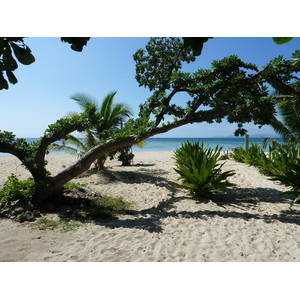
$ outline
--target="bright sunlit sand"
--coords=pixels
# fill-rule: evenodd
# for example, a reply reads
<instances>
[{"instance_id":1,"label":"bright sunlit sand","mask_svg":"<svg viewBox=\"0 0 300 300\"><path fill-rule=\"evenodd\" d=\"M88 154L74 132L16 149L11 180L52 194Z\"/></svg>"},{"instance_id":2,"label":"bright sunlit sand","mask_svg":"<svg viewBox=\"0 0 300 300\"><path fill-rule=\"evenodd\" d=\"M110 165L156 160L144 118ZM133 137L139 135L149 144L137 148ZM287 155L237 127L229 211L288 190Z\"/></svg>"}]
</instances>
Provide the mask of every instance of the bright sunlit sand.
<instances>
[{"instance_id":1,"label":"bright sunlit sand","mask_svg":"<svg viewBox=\"0 0 300 300\"><path fill-rule=\"evenodd\" d=\"M197 202L182 191L172 187L178 176L173 170L172 152L139 152L135 154L134 166L122 167L118 161L107 161L107 171L98 173L91 170L73 181L87 183L91 189L103 194L118 197L133 203L131 213L107 222L84 224L71 232L62 232L58 230L45 230L33 229L29 223L19 223L6 219L0 219L0 261L56 261L155 262L159 261L176 262L223 262L251 262L300 261L300 223L299 210L296 206L290 209L290 199L280 193L289 189L269 180L253 167L228 160L224 166L226 170L235 169L236 175L228 179L237 185L217 193L218 202ZM0 186L2 186L8 176L13 173L24 179L30 175L20 164L15 157L0 157ZM66 155L52 155L48 157L50 171L56 172L69 163L75 161L75 157Z\"/></svg>"}]
</instances>

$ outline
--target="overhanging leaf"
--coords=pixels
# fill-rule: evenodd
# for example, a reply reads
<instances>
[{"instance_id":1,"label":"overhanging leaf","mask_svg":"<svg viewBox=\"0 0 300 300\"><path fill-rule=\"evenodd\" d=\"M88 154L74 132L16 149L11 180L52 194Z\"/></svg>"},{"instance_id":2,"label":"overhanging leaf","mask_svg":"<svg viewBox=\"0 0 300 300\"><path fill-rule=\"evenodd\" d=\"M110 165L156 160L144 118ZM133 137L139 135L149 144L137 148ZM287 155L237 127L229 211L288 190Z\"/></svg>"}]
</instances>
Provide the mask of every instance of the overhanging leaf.
<instances>
[{"instance_id":1,"label":"overhanging leaf","mask_svg":"<svg viewBox=\"0 0 300 300\"><path fill-rule=\"evenodd\" d=\"M7 90L8 88L8 83L4 77L2 71L0 74L0 90L5 89Z\"/></svg>"},{"instance_id":2,"label":"overhanging leaf","mask_svg":"<svg viewBox=\"0 0 300 300\"><path fill-rule=\"evenodd\" d=\"M208 41L208 39L212 39L211 38L205 37L183 37L184 42L184 46L187 47L191 47L192 51L193 49L193 53L195 56L199 56L201 54L204 44L204 43Z\"/></svg>"},{"instance_id":3,"label":"overhanging leaf","mask_svg":"<svg viewBox=\"0 0 300 300\"><path fill-rule=\"evenodd\" d=\"M6 46L4 51L3 52L3 63L5 67L6 70L11 70L11 71L15 70L18 66L17 62L15 60L12 55L11 50L11 49L8 43L6 43Z\"/></svg>"},{"instance_id":4,"label":"overhanging leaf","mask_svg":"<svg viewBox=\"0 0 300 300\"><path fill-rule=\"evenodd\" d=\"M15 55L19 62L25 65L28 65L34 62L35 60L34 56L31 53L31 51L29 47L25 46L24 48L17 45L18 44L12 43L11 44L11 45L13 49Z\"/></svg>"},{"instance_id":5,"label":"overhanging leaf","mask_svg":"<svg viewBox=\"0 0 300 300\"><path fill-rule=\"evenodd\" d=\"M6 74L8 79L11 84L16 84L18 81L16 77L15 76L12 71L8 70L6 70Z\"/></svg>"},{"instance_id":6,"label":"overhanging leaf","mask_svg":"<svg viewBox=\"0 0 300 300\"><path fill-rule=\"evenodd\" d=\"M293 38L294 37L273 37L273 41L277 44L280 45L290 42Z\"/></svg>"}]
</instances>

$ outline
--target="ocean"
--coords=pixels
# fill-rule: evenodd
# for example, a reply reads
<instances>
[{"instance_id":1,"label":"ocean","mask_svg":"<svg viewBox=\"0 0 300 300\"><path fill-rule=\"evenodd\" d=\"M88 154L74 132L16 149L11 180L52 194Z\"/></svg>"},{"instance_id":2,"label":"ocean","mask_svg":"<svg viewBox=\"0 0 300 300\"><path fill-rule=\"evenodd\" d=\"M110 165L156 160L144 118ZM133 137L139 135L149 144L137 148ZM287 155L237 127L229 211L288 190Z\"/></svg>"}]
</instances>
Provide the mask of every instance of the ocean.
<instances>
[{"instance_id":1,"label":"ocean","mask_svg":"<svg viewBox=\"0 0 300 300\"><path fill-rule=\"evenodd\" d=\"M223 147L222 150L225 151L231 150L235 148L240 146L245 147L245 137L215 137L213 138L149 138L145 140L145 144L142 149L135 145L131 147L133 152L148 151L174 151L181 146L180 145L186 141L195 142L203 142L205 146L208 146L214 148L218 145ZM262 145L264 138L254 137L249 136L249 144L256 143ZM37 141L37 138L25 138L29 142ZM0 153L0 156L5 156L10 155L5 153ZM281 138L275 138L281 142L284 140ZM50 154L58 154L53 152Z\"/></svg>"},{"instance_id":2,"label":"ocean","mask_svg":"<svg viewBox=\"0 0 300 300\"><path fill-rule=\"evenodd\" d=\"M184 142L188 141L193 142L203 142L205 146L209 147L214 148L218 145L223 147L222 150L225 151L231 150L235 148L240 146L245 147L245 137L219 137L217 138L150 138L145 141L145 146L142 148L135 146L132 147L133 152L144 151L174 151L181 146ZM264 138L250 137L249 140L249 144L253 143L257 143L262 145ZM282 138L276 138L277 140L282 141Z\"/></svg>"}]
</instances>

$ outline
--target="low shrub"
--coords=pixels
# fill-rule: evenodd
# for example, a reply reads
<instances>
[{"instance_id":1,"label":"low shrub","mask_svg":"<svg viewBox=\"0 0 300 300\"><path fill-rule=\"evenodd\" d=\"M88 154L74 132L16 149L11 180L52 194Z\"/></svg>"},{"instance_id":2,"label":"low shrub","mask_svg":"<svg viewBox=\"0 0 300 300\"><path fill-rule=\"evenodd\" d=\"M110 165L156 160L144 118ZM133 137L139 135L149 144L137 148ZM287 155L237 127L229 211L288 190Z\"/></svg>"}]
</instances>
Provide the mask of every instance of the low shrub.
<instances>
[{"instance_id":1,"label":"low shrub","mask_svg":"<svg viewBox=\"0 0 300 300\"><path fill-rule=\"evenodd\" d=\"M256 144L252 144L247 151L240 147L236 149L232 152L231 156L235 161L247 163L256 166L260 172L270 177L270 179L278 181L292 188L288 193L292 194L296 197L292 204L297 203L300 199L300 150L298 144L287 143L289 144L272 143L269 147L268 154L265 154L263 148Z\"/></svg>"},{"instance_id":2,"label":"low shrub","mask_svg":"<svg viewBox=\"0 0 300 300\"><path fill-rule=\"evenodd\" d=\"M224 164L217 164L220 158L222 147L217 146L215 149L208 148L204 148L203 143L202 144L195 142L187 142L174 152L173 159L175 159L175 166L174 170L181 176L178 179L182 182L173 186L175 187L185 189L192 195L197 196L210 197L213 190L231 185L227 180L226 182L227 177L234 175L234 171L233 170L222 172L221 169Z\"/></svg>"},{"instance_id":3,"label":"low shrub","mask_svg":"<svg viewBox=\"0 0 300 300\"><path fill-rule=\"evenodd\" d=\"M247 151L244 148L240 147L234 149L230 155L230 157L234 159L235 161L240 162L247 163L254 166L260 166L265 164L267 159L268 159L264 151L261 147L261 146L253 142Z\"/></svg>"},{"instance_id":4,"label":"low shrub","mask_svg":"<svg viewBox=\"0 0 300 300\"><path fill-rule=\"evenodd\" d=\"M262 167L264 171L267 175L271 177L271 180L277 180L284 184L292 187L291 191L286 193L290 193L296 196L296 198L292 204L294 204L300 200L300 150L298 145L289 143L290 144L276 144L271 148L268 162Z\"/></svg>"},{"instance_id":5,"label":"low shrub","mask_svg":"<svg viewBox=\"0 0 300 300\"><path fill-rule=\"evenodd\" d=\"M246 155L246 150L242 147L239 147L235 148L232 152L231 154L230 152L230 157L236 161L239 162L245 163Z\"/></svg>"},{"instance_id":6,"label":"low shrub","mask_svg":"<svg viewBox=\"0 0 300 300\"><path fill-rule=\"evenodd\" d=\"M87 188L85 184L75 183L70 182L62 186L64 190L69 192L69 194L63 193L64 200L62 204L67 203L72 203L70 207L70 212L75 218L88 219L101 219L115 216L124 212L130 208L130 203L122 200L121 198L115 198L107 196L98 196ZM23 181L18 179L14 174L8 177L8 178L0 192L0 214L6 217L10 217L20 222L27 221L35 221L37 217L40 217L40 213L34 205L32 199L33 199L35 184L33 179L28 179ZM42 225L50 228L58 226L62 224L62 222L54 223L49 221L47 224L46 220ZM81 196L83 198L87 197L86 201L80 201ZM89 193L93 194L93 199L89 199Z\"/></svg>"},{"instance_id":7,"label":"low shrub","mask_svg":"<svg viewBox=\"0 0 300 300\"><path fill-rule=\"evenodd\" d=\"M245 162L249 164L254 166L258 166L263 165L266 159L267 158L265 153L261 147L261 146L253 142L246 153Z\"/></svg>"},{"instance_id":8,"label":"low shrub","mask_svg":"<svg viewBox=\"0 0 300 300\"><path fill-rule=\"evenodd\" d=\"M13 201L26 202L30 201L32 198L34 190L34 181L33 179L29 179L22 181L17 178L14 174L11 174L7 179L2 189L0 189L0 210L5 209L7 209L12 205Z\"/></svg>"}]
</instances>

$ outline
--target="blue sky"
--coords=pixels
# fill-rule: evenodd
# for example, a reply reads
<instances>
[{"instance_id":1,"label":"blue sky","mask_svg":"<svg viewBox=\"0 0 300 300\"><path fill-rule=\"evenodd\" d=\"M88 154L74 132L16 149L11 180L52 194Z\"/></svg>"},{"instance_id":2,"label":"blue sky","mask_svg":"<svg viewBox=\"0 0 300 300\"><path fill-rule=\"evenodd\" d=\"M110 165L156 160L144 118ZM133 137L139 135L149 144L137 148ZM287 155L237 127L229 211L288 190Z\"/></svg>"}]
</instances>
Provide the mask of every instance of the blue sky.
<instances>
[{"instance_id":1,"label":"blue sky","mask_svg":"<svg viewBox=\"0 0 300 300\"><path fill-rule=\"evenodd\" d=\"M20 64L15 74L19 82L8 89L0 91L1 108L0 113L0 129L13 132L18 137L40 137L48 126L71 111L80 111L79 107L74 101L70 100L70 96L77 92L87 93L101 101L107 93L117 90L116 101L128 104L136 117L140 106L151 94L146 88L139 87L135 79L135 65L132 56L138 48L144 48L149 38L143 37L101 38L97 37L91 38L81 54L70 49L69 44L63 43L56 37L28 37L25 42L31 49L36 59L32 65L26 66ZM235 53L245 61L255 63L260 67L266 64L270 60L279 55L289 57L295 50L300 48L300 38L294 38L290 43L283 45L276 45L270 37L261 37L255 38L249 37L241 38L237 37L233 38L222 37L209 40L204 46L202 54L194 63L185 66L183 70L191 72L203 68L209 68L212 61ZM157 137L203 137L226 136L232 135L237 125L223 122L220 124L199 124L187 125L164 134ZM272 136L275 132L267 125L260 129L251 124L246 124L245 128L249 130L250 135ZM180 101L185 101L186 97L180 97Z\"/></svg>"}]
</instances>

